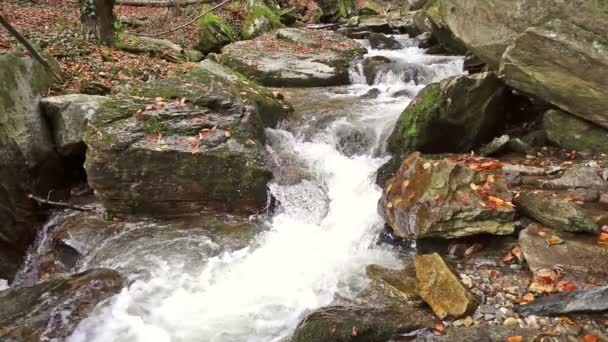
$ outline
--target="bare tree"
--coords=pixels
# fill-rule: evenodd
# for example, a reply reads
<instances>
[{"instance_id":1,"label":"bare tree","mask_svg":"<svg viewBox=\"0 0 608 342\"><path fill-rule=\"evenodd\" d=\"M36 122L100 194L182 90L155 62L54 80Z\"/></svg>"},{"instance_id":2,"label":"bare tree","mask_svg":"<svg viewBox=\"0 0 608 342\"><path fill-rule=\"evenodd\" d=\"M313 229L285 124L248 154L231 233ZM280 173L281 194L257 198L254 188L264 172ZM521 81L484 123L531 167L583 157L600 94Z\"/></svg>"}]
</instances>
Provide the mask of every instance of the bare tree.
<instances>
[{"instance_id":1,"label":"bare tree","mask_svg":"<svg viewBox=\"0 0 608 342\"><path fill-rule=\"evenodd\" d=\"M79 0L80 10L80 21L82 31L85 35L95 37L104 44L108 45L112 45L114 41L114 15L113 10L114 4L114 0Z\"/></svg>"}]
</instances>

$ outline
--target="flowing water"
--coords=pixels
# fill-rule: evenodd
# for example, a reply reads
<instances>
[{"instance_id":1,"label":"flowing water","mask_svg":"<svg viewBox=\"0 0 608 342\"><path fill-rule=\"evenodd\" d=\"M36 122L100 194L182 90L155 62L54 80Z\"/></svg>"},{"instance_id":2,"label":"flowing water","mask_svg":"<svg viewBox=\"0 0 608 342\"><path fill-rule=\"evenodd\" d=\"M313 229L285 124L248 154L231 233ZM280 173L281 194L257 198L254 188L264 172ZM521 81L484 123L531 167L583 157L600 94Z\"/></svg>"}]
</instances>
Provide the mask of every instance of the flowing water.
<instances>
[{"instance_id":1,"label":"flowing water","mask_svg":"<svg viewBox=\"0 0 608 342\"><path fill-rule=\"evenodd\" d=\"M269 186L278 207L248 245L221 250L206 259L201 256L194 268L174 258L180 249L164 256L158 244L152 244L147 252L158 260L156 266L145 263L148 276L132 279L128 287L82 322L68 341L75 342L104 342L113 341L146 342L233 341L282 341L288 338L299 321L310 310L332 303L336 297L353 298L367 285L365 266L372 263L399 268L399 259L394 251L375 242L383 223L376 210L381 190L375 183L375 171L389 159L382 154L383 143L399 115L411 99L424 85L461 72L462 58L426 55L405 37L398 37L407 47L397 51L370 51L368 55L384 55L394 60L398 67L378 75L372 87L366 84L360 65L353 66L351 75L352 85L344 87L308 89L283 89L297 111L277 129L267 129L268 153L275 166L275 181ZM126 263L119 254L105 261L102 266L120 268ZM403 68L417 70L419 84L404 81ZM380 91L376 99L362 98L373 87Z\"/></svg>"}]
</instances>

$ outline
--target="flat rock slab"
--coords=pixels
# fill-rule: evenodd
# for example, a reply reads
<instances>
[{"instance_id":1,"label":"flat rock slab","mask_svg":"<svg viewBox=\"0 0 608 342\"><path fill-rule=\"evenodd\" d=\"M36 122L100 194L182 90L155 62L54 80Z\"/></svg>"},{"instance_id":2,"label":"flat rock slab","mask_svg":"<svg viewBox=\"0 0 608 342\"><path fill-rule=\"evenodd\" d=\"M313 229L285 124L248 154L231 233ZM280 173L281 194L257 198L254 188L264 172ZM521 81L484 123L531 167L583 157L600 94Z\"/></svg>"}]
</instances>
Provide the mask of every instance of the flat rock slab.
<instances>
[{"instance_id":1,"label":"flat rock slab","mask_svg":"<svg viewBox=\"0 0 608 342\"><path fill-rule=\"evenodd\" d=\"M532 315L559 315L573 313L584 313L603 312L608 310L608 286L602 286L590 289L566 292L539 298L525 305L521 305L516 309L519 313L525 316Z\"/></svg>"},{"instance_id":2,"label":"flat rock slab","mask_svg":"<svg viewBox=\"0 0 608 342\"><path fill-rule=\"evenodd\" d=\"M514 199L514 202L520 212L552 228L569 232L578 232L595 233L599 232L599 227L594 221L589 214L578 205L567 200L555 196L551 193L540 191L527 191L522 193Z\"/></svg>"},{"instance_id":3,"label":"flat rock slab","mask_svg":"<svg viewBox=\"0 0 608 342\"><path fill-rule=\"evenodd\" d=\"M7 342L38 341L64 341L73 331L81 320L87 317L97 304L119 292L123 286L123 279L118 272L107 269L93 269L73 276L57 278L30 286L19 287L13 288L0 292L0 340Z\"/></svg>"},{"instance_id":4,"label":"flat rock slab","mask_svg":"<svg viewBox=\"0 0 608 342\"><path fill-rule=\"evenodd\" d=\"M313 87L345 85L350 83L348 70L352 62L356 59L362 57L366 50L355 41L330 31L318 30L307 30L291 28L278 30L276 33L263 35L253 40L241 41L226 46L222 49L221 62L265 86L282 87Z\"/></svg>"},{"instance_id":5,"label":"flat rock slab","mask_svg":"<svg viewBox=\"0 0 608 342\"><path fill-rule=\"evenodd\" d=\"M158 216L180 215L214 209L254 213L266 205L266 185L273 175L264 157L265 128L274 126L290 112L290 106L274 97L271 91L216 63L206 60L201 63L201 68L179 78L146 83L130 94L115 97L101 105L90 121L84 139L88 148L85 166L89 184L107 209L118 214L144 214Z\"/></svg>"},{"instance_id":6,"label":"flat rock slab","mask_svg":"<svg viewBox=\"0 0 608 342\"><path fill-rule=\"evenodd\" d=\"M574 165L567 169L561 177L543 182L543 187L554 189L561 189L584 188L602 190L606 188L606 182L601 178L602 170L595 162L593 162L586 164L580 164Z\"/></svg>"},{"instance_id":7,"label":"flat rock slab","mask_svg":"<svg viewBox=\"0 0 608 342\"><path fill-rule=\"evenodd\" d=\"M390 269L377 265L369 265L366 269L367 274L374 284L382 289L390 296L406 301L419 301L420 299L418 292L418 282L415 276L415 269L412 265L401 270Z\"/></svg>"},{"instance_id":8,"label":"flat rock slab","mask_svg":"<svg viewBox=\"0 0 608 342\"><path fill-rule=\"evenodd\" d=\"M388 180L379 203L379 211L398 236L406 238L423 238L430 237L453 238L485 233L500 235L511 234L514 229L513 224L514 210L508 203L512 198L499 169L477 171L467 165L447 159L433 160L423 158L416 152L407 157L394 177ZM490 161L488 165L498 165Z\"/></svg>"},{"instance_id":9,"label":"flat rock slab","mask_svg":"<svg viewBox=\"0 0 608 342\"><path fill-rule=\"evenodd\" d=\"M608 283L608 254L605 249L597 245L595 236L557 232L557 235L565 242L548 246L547 239L553 232L536 224L533 224L520 232L519 239L519 244L530 269L534 272L538 270L559 267L563 269L563 280L573 283L580 288L584 288Z\"/></svg>"},{"instance_id":10,"label":"flat rock slab","mask_svg":"<svg viewBox=\"0 0 608 342\"><path fill-rule=\"evenodd\" d=\"M415 259L416 275L419 285L420 295L423 299L432 309L441 320L462 318L473 313L476 309L479 303L475 297L461 282L457 275L452 272L446 263L438 253L423 255L417 255Z\"/></svg>"}]
</instances>

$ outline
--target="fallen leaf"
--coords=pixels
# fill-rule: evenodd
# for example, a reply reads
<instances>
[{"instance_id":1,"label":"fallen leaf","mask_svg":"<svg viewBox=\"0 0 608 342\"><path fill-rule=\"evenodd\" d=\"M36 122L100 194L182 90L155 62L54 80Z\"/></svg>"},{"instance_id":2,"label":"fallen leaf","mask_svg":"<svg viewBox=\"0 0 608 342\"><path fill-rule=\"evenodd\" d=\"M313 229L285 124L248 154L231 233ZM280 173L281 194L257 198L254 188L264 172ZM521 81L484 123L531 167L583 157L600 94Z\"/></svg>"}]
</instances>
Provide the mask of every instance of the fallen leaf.
<instances>
[{"instance_id":1,"label":"fallen leaf","mask_svg":"<svg viewBox=\"0 0 608 342\"><path fill-rule=\"evenodd\" d=\"M525 294L522 298L527 302L530 302L535 300L535 296L531 293L529 293Z\"/></svg>"},{"instance_id":2,"label":"fallen leaf","mask_svg":"<svg viewBox=\"0 0 608 342\"><path fill-rule=\"evenodd\" d=\"M548 236L546 240L547 245L550 246L564 243L564 242L559 236L555 235L551 234L553 235Z\"/></svg>"},{"instance_id":3,"label":"fallen leaf","mask_svg":"<svg viewBox=\"0 0 608 342\"><path fill-rule=\"evenodd\" d=\"M590 334L588 334L584 336L583 339L584 342L596 342L598 341L598 337L594 335Z\"/></svg>"},{"instance_id":4,"label":"fallen leaf","mask_svg":"<svg viewBox=\"0 0 608 342\"><path fill-rule=\"evenodd\" d=\"M445 326L441 323L437 323L439 324L436 324L434 328L435 328L435 330L441 333L442 332L444 332L445 328Z\"/></svg>"},{"instance_id":5,"label":"fallen leaf","mask_svg":"<svg viewBox=\"0 0 608 342\"><path fill-rule=\"evenodd\" d=\"M578 288L577 286L569 282L567 282L559 284L559 286L563 292L569 292L577 290Z\"/></svg>"},{"instance_id":6,"label":"fallen leaf","mask_svg":"<svg viewBox=\"0 0 608 342\"><path fill-rule=\"evenodd\" d=\"M510 336L507 338L507 342L523 342L524 340L523 336Z\"/></svg>"},{"instance_id":7,"label":"fallen leaf","mask_svg":"<svg viewBox=\"0 0 608 342\"><path fill-rule=\"evenodd\" d=\"M423 168L425 169L429 169L431 167L431 163L429 162L427 162L423 164Z\"/></svg>"},{"instance_id":8,"label":"fallen leaf","mask_svg":"<svg viewBox=\"0 0 608 342\"><path fill-rule=\"evenodd\" d=\"M358 330L354 325L352 328L351 334L352 332L352 336L357 336L358 334Z\"/></svg>"},{"instance_id":9,"label":"fallen leaf","mask_svg":"<svg viewBox=\"0 0 608 342\"><path fill-rule=\"evenodd\" d=\"M479 188L480 187L473 183L470 183L470 187L473 191L477 191Z\"/></svg>"},{"instance_id":10,"label":"fallen leaf","mask_svg":"<svg viewBox=\"0 0 608 342\"><path fill-rule=\"evenodd\" d=\"M488 196L487 200L488 199L491 202L497 205L498 206L503 206L505 205L505 201L499 198L492 196Z\"/></svg>"},{"instance_id":11,"label":"fallen leaf","mask_svg":"<svg viewBox=\"0 0 608 342\"><path fill-rule=\"evenodd\" d=\"M559 317L560 320L566 324L571 325L575 325L575 322L570 318L566 316L561 316L563 317Z\"/></svg>"}]
</instances>

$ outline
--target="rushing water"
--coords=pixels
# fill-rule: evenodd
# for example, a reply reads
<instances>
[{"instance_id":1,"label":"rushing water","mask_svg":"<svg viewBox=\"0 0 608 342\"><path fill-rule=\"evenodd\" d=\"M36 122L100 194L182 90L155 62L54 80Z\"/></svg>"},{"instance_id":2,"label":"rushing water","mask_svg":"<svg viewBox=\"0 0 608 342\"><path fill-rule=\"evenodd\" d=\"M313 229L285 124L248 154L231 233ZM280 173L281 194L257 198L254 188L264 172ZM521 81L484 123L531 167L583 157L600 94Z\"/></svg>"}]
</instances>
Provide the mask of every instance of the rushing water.
<instances>
[{"instance_id":1,"label":"rushing water","mask_svg":"<svg viewBox=\"0 0 608 342\"><path fill-rule=\"evenodd\" d=\"M289 337L298 322L308 311L331 303L336 296L353 297L366 286L365 266L372 263L398 267L399 261L395 253L374 243L383 223L376 210L381 189L375 185L375 172L388 159L382 155L382 145L399 115L414 94L426 84L461 72L462 62L461 58L425 55L423 50L412 46L412 41L400 37L406 48L396 51L370 51L369 55L385 55L401 66L378 76L373 86L366 85L360 65L352 67L352 86L321 89L284 89L286 95L297 111L277 129L267 129L269 155L275 163L275 180L270 189L280 206L267 223L269 228L260 232L247 247L227 250L200 262L201 268L188 268L182 263L173 263L171 257L146 270L150 276L135 281L81 323L71 338L71 342L99 342L118 341L141 342L234 341L282 341ZM400 68L413 68L419 71L422 84L404 83ZM376 99L361 98L373 87L381 91ZM121 265L120 256L115 256L115 260L103 266ZM150 249L149 254L160 254Z\"/></svg>"}]
</instances>

